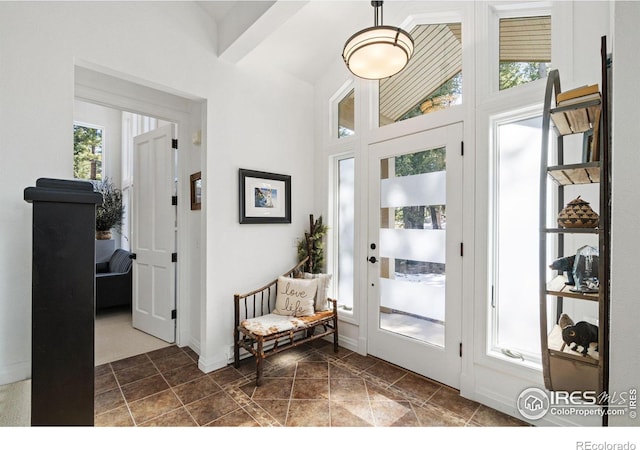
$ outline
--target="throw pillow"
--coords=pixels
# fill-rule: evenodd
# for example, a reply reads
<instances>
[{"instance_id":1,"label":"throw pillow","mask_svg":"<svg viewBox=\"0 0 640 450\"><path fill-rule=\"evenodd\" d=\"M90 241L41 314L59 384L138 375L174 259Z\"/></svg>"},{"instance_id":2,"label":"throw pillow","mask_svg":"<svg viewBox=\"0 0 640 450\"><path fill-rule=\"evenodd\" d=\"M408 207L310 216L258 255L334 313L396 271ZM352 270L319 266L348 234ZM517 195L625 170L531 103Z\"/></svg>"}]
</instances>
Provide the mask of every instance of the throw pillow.
<instances>
[{"instance_id":1,"label":"throw pillow","mask_svg":"<svg viewBox=\"0 0 640 450\"><path fill-rule=\"evenodd\" d=\"M330 282L332 278L332 274L314 274L306 272L305 271L304 276L305 279L318 279L318 286L315 298L315 311L325 311L329 309L328 301L328 290Z\"/></svg>"},{"instance_id":2,"label":"throw pillow","mask_svg":"<svg viewBox=\"0 0 640 450\"><path fill-rule=\"evenodd\" d=\"M277 284L277 294L275 308L273 313L283 315L300 317L301 316L308 316L314 314L314 302L317 289L317 280L298 279L289 277L279 276Z\"/></svg>"}]
</instances>

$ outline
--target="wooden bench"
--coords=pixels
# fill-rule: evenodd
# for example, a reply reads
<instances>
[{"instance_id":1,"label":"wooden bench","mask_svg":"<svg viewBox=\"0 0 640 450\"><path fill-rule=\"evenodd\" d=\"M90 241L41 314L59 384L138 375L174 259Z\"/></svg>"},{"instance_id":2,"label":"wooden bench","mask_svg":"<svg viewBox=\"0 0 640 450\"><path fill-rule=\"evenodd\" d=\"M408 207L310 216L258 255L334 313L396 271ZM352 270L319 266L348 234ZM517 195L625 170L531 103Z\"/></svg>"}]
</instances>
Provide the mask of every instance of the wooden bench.
<instances>
[{"instance_id":1,"label":"wooden bench","mask_svg":"<svg viewBox=\"0 0 640 450\"><path fill-rule=\"evenodd\" d=\"M244 349L256 358L256 386L262 385L263 363L265 358L311 341L333 335L334 352L338 352L338 324L337 301L333 299L327 299L330 305L328 311L318 311L314 315L301 317L285 316L272 313L275 307L277 292L277 278L265 286L245 294L234 294L234 367L238 368L240 361L240 350ZM301 274L306 260L306 258L282 276L291 277Z\"/></svg>"}]
</instances>

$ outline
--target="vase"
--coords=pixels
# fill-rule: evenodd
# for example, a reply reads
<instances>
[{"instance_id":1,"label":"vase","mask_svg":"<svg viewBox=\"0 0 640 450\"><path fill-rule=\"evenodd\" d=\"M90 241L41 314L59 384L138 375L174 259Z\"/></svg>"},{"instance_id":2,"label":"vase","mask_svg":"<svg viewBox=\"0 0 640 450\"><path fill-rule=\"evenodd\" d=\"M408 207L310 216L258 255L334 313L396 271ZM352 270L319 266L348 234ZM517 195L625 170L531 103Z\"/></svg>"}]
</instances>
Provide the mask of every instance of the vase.
<instances>
[{"instance_id":1,"label":"vase","mask_svg":"<svg viewBox=\"0 0 640 450\"><path fill-rule=\"evenodd\" d=\"M584 228L597 227L599 223L599 217L597 213L593 211L589 205L589 203L583 200L578 196L577 198L568 203L565 207L559 214L557 220L559 226L567 228Z\"/></svg>"},{"instance_id":2,"label":"vase","mask_svg":"<svg viewBox=\"0 0 640 450\"><path fill-rule=\"evenodd\" d=\"M106 230L108 231L96 231L96 240L108 240L112 238L112 234L111 230Z\"/></svg>"}]
</instances>

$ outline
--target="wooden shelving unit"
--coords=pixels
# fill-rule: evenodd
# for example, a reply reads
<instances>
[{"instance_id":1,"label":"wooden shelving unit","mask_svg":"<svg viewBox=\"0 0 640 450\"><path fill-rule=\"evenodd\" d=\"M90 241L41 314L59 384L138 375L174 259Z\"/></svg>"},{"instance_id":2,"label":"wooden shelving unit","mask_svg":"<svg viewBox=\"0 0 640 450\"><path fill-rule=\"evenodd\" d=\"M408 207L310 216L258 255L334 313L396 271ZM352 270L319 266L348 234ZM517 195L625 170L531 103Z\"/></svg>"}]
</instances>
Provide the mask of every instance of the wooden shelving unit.
<instances>
[{"instance_id":1,"label":"wooden shelving unit","mask_svg":"<svg viewBox=\"0 0 640 450\"><path fill-rule=\"evenodd\" d=\"M608 387L609 316L611 172L609 128L609 72L610 60L606 52L606 38L602 37L601 43L602 81L600 87L601 99L592 99L567 106L556 106L555 98L561 92L559 71L553 69L548 76L544 107L540 190L540 321L543 374L546 388L553 391L587 391L606 392ZM569 249L565 237L571 235L592 235L598 250L598 276L599 286L597 292L576 292L573 286L565 284L566 277L559 272L557 276L547 277L549 263L579 249ZM559 211L565 206L565 188L571 185L575 189L594 184L598 185L599 201L599 223L597 228L569 228L555 227L555 217L548 217L548 194L552 193ZM591 344L587 355L572 351L563 343L558 321L565 308L567 301L597 303L599 342ZM566 136L592 131L597 130L598 147L597 160L587 162L581 161L565 161L564 140ZM556 139L556 162L550 166L549 136L553 133ZM576 322L588 319L581 317L570 317ZM607 425L606 414L602 425ZM550 245L554 247L554 251L549 251Z\"/></svg>"}]
</instances>

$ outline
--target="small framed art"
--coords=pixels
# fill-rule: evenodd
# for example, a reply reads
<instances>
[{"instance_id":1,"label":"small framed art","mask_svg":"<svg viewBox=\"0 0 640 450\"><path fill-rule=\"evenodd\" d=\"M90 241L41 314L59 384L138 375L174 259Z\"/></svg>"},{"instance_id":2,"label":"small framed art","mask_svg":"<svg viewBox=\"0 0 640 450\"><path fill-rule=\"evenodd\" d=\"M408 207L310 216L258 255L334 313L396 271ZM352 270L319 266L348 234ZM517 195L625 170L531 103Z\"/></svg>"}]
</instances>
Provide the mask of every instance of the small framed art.
<instances>
[{"instance_id":1,"label":"small framed art","mask_svg":"<svg viewBox=\"0 0 640 450\"><path fill-rule=\"evenodd\" d=\"M291 223L291 176L245 169L239 169L239 224Z\"/></svg>"},{"instance_id":2,"label":"small framed art","mask_svg":"<svg viewBox=\"0 0 640 450\"><path fill-rule=\"evenodd\" d=\"M191 175L190 177L191 205L191 210L200 210L202 201L202 185L201 172L198 172Z\"/></svg>"}]
</instances>

